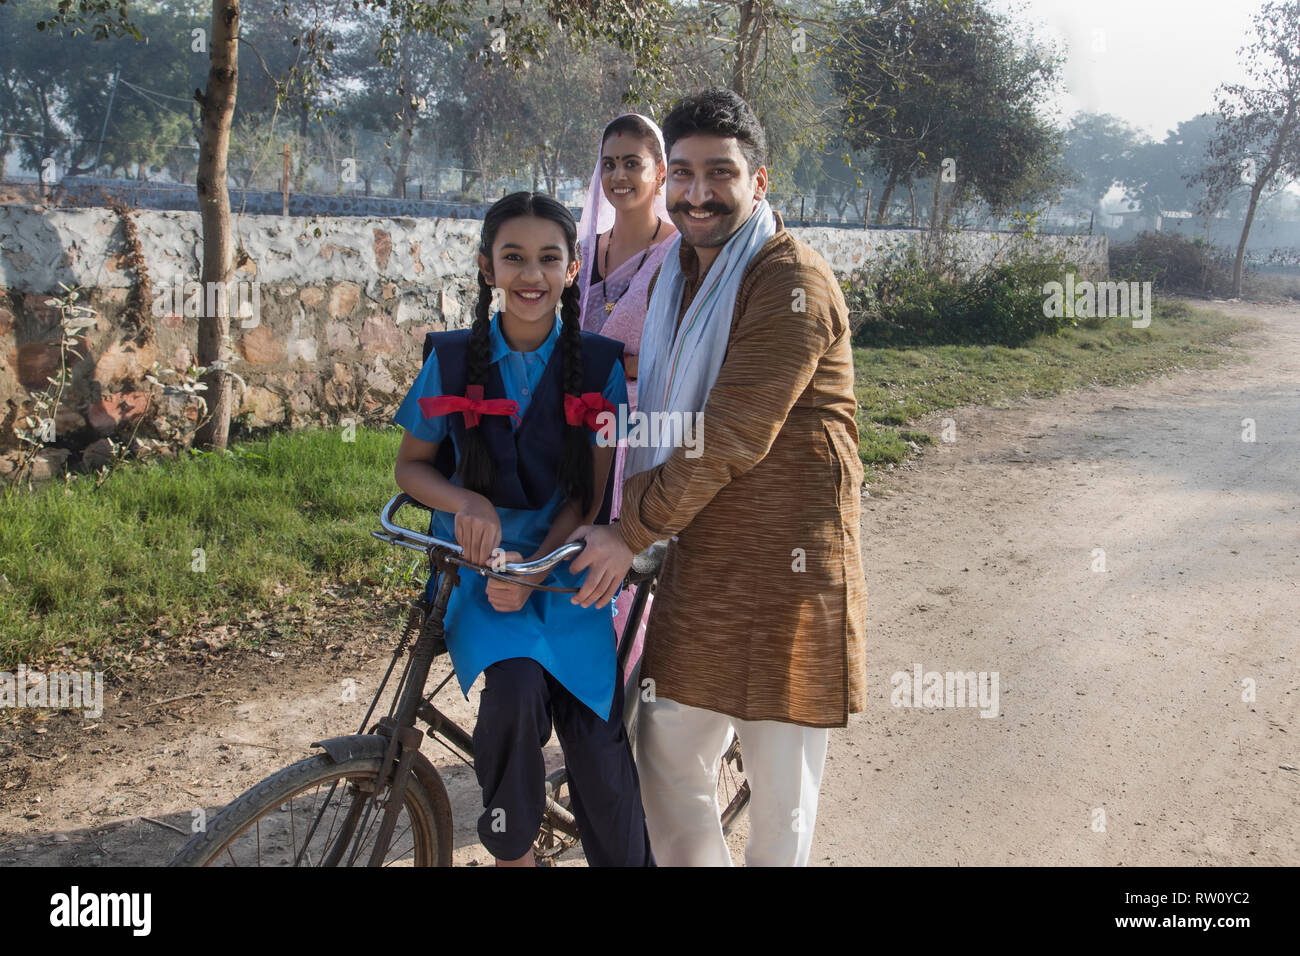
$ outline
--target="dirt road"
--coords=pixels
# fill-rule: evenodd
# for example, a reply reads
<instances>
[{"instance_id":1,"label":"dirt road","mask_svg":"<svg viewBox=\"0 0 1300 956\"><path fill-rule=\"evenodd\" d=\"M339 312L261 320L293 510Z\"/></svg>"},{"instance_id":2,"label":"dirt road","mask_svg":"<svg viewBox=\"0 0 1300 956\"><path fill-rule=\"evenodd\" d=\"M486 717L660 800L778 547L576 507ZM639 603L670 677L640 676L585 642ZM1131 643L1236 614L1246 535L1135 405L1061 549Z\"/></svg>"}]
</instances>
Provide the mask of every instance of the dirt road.
<instances>
[{"instance_id":1,"label":"dirt road","mask_svg":"<svg viewBox=\"0 0 1300 956\"><path fill-rule=\"evenodd\" d=\"M869 593L870 708L832 736L813 853L814 864L1297 864L1300 856L1300 378L1300 309L1221 305L1266 323L1242 358L1219 371L1178 373L1132 388L1095 389L1003 408L957 408L922 424L938 438L951 418L950 437L895 474L892 490L865 499L863 530ZM0 865L163 863L181 845L195 808L215 809L274 769L305 754L310 741L354 730L388 657L390 637L373 629L274 659L260 658L175 677L124 699L106 691L105 714L93 727L71 715L47 722L47 735L12 741L9 756L35 753L0 794ZM910 690L916 671L997 673L996 716L982 717L979 707L892 706L899 672ZM456 863L487 863L472 828L480 806L472 772L428 742L425 751L445 771L456 817ZM474 705L447 691L442 697L469 725ZM357 701L342 700L342 680L357 680ZM1243 419L1254 420L1255 441L1243 441ZM732 838L739 861L744 827ZM197 690L205 696L158 703Z\"/></svg>"},{"instance_id":2,"label":"dirt road","mask_svg":"<svg viewBox=\"0 0 1300 956\"><path fill-rule=\"evenodd\" d=\"M1300 862L1300 340L1300 311L1224 306L1268 322L1243 365L1174 375L1131 388L1091 390L1005 409L961 408L927 422L938 436L943 417L954 420L956 442L942 443L900 481L898 495L868 503L863 528L870 601L869 626L871 709L834 737L813 859L823 863L1191 865ZM985 719L977 709L891 708L892 674L921 671L999 672L999 716ZM1255 421L1256 441L1241 440L1246 418ZM1253 681L1255 701L1243 702L1246 680Z\"/></svg>"}]
</instances>

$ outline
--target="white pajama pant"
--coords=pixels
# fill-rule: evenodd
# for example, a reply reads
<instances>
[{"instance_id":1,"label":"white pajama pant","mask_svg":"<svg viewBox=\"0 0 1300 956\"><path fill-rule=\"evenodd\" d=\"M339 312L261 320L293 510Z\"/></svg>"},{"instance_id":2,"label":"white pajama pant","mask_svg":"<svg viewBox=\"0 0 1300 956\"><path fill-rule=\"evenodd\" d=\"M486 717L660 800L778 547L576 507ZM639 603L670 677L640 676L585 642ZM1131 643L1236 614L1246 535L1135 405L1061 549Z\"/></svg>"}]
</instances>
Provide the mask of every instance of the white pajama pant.
<instances>
[{"instance_id":1,"label":"white pajama pant","mask_svg":"<svg viewBox=\"0 0 1300 956\"><path fill-rule=\"evenodd\" d=\"M744 857L748 866L807 866L830 730L771 720L747 721L659 697L652 702L639 701L636 731L636 760L652 849L659 866L732 866L731 856L722 833L717 795L719 765L734 733L739 737L744 774L752 792L747 811L750 829Z\"/></svg>"}]
</instances>

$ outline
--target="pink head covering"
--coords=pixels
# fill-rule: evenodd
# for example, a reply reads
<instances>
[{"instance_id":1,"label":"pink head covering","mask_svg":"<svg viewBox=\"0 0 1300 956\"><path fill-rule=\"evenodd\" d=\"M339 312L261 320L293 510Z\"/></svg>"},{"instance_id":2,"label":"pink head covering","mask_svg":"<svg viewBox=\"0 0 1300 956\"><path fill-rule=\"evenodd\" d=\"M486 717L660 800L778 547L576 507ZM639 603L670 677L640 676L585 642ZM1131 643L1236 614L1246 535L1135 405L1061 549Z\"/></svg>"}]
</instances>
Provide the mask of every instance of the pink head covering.
<instances>
[{"instance_id":1,"label":"pink head covering","mask_svg":"<svg viewBox=\"0 0 1300 956\"><path fill-rule=\"evenodd\" d=\"M601 159L605 135L603 131L597 150L597 158L591 180L588 197L579 224L579 238L582 243L594 241L594 237L612 227L615 219L615 209L604 195L601 173ZM666 163L667 155L661 130L652 120L642 114L626 113L619 116L637 116L647 124L657 138L661 153ZM666 208L665 187L661 187L655 197L654 208L660 219L672 223Z\"/></svg>"}]
</instances>

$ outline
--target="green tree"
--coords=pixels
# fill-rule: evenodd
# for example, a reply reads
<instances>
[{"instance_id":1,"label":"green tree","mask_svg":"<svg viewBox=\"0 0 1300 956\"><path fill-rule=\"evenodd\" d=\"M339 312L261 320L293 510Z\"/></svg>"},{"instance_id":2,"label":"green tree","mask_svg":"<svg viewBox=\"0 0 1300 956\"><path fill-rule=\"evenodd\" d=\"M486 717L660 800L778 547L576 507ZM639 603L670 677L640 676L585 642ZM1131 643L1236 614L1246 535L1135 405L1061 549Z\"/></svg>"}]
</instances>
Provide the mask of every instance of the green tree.
<instances>
[{"instance_id":1,"label":"green tree","mask_svg":"<svg viewBox=\"0 0 1300 956\"><path fill-rule=\"evenodd\" d=\"M195 92L200 109L201 140L196 182L203 236L202 283L225 283L233 273L233 249L227 181L227 159L239 81L243 12L240 0L212 0L205 38L209 59L206 88ZM662 76L659 25L670 10L667 0L642 0L636 4L610 4L587 0L551 0L542 11L521 1L503 0L500 10L488 16L492 45L510 67L518 72L538 56L553 32L563 32L581 45L604 40L633 51L633 81L652 86ZM388 14L381 34L380 59L390 63L399 59L401 36L427 36L452 42L466 31L476 13L476 5L467 0L428 3L421 0L354 0L354 7L385 8ZM204 377L211 416L194 438L198 445L224 449L228 436L231 400L228 367L232 357L228 310L222 303L215 314L200 317L196 359L210 370ZM141 43L146 39L138 23L156 7L141 0L60 0L55 11L36 23L37 30L55 29L74 37L88 31L97 39L128 36ZM334 41L325 26L331 7L320 6L297 39L304 52L303 66L293 74L311 91Z\"/></svg>"},{"instance_id":2,"label":"green tree","mask_svg":"<svg viewBox=\"0 0 1300 956\"><path fill-rule=\"evenodd\" d=\"M1129 124L1112 115L1079 111L1072 118L1065 132L1062 161L1077 177L1073 191L1087 210L1095 211L1112 188L1127 175L1135 155L1145 138Z\"/></svg>"},{"instance_id":3,"label":"green tree","mask_svg":"<svg viewBox=\"0 0 1300 956\"><path fill-rule=\"evenodd\" d=\"M841 98L845 140L855 149L870 152L887 181L876 219L882 224L895 189L930 175L935 179L933 210L938 213L940 186L947 172L957 198L979 197L996 213L1040 199L1059 187L1066 175L1060 163L1061 136L1039 115L1043 103L1058 81L1061 55L1055 50L1022 37L1007 16L993 13L981 0L905 0L882 7L879 0L857 0L841 6L842 34L853 41L832 50L832 79ZM879 60L859 58L854 51L861 48L885 50Z\"/></svg>"},{"instance_id":4,"label":"green tree","mask_svg":"<svg viewBox=\"0 0 1300 956\"><path fill-rule=\"evenodd\" d=\"M1206 153L1218 122L1216 115L1207 113L1179 123L1162 141L1143 141L1135 147L1119 178L1131 209L1140 204L1143 209L1151 211L1192 209L1202 205L1206 194L1204 188L1191 181L1204 169Z\"/></svg>"},{"instance_id":5,"label":"green tree","mask_svg":"<svg viewBox=\"0 0 1300 956\"><path fill-rule=\"evenodd\" d=\"M62 175L82 175L102 164L125 171L135 167L140 178L172 162L180 146L187 151L195 133L196 105L183 93L202 77L204 61L188 52L189 34L182 32L193 7L183 3L153 5L139 14L140 27L152 37L149 56L140 56L133 39L113 36L100 41L64 30L37 30L37 24L58 13L55 0L38 0L30 4L0 6L0 79L0 125L29 134L17 137L24 165L36 170L51 157Z\"/></svg>"}]
</instances>

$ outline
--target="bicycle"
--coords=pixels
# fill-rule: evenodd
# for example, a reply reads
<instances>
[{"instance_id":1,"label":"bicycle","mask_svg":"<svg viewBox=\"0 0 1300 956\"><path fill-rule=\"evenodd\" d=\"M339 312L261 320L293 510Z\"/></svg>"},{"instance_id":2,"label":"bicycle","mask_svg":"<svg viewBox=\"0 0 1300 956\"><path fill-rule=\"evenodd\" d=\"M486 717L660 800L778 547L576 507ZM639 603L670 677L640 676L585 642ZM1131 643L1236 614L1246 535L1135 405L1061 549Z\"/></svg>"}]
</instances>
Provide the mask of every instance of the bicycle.
<instances>
[{"instance_id":1,"label":"bicycle","mask_svg":"<svg viewBox=\"0 0 1300 956\"><path fill-rule=\"evenodd\" d=\"M379 511L381 529L371 535L392 545L424 552L439 577L431 600L423 593L411 606L394 655L356 734L314 742L323 752L294 763L254 785L220 811L204 830L194 835L170 862L169 866L247 865L450 866L453 846L452 807L439 772L419 748L426 734L416 726L418 720L428 726L428 734L473 767L473 736L437 709L431 701L454 676L454 669L427 695L423 692L434 660L446 651L443 623L447 602L462 569L542 590L577 591L512 578L547 571L584 550L585 541L572 542L539 559L490 567L465 561L460 545L396 525L395 516L405 504L431 511L408 495L397 494ZM581 842L568 797L566 770L562 767L547 775L544 816L532 849L539 862L550 863ZM617 665L623 674L648 595L653 589L666 547L657 545L636 557L623 585L640 585L619 643ZM738 741L734 736L721 764L719 775L720 820L724 833L731 832L751 797ZM398 662L417 632L386 715L369 725ZM315 843L327 815L331 818L320 844ZM299 846L299 816L305 833Z\"/></svg>"}]
</instances>

